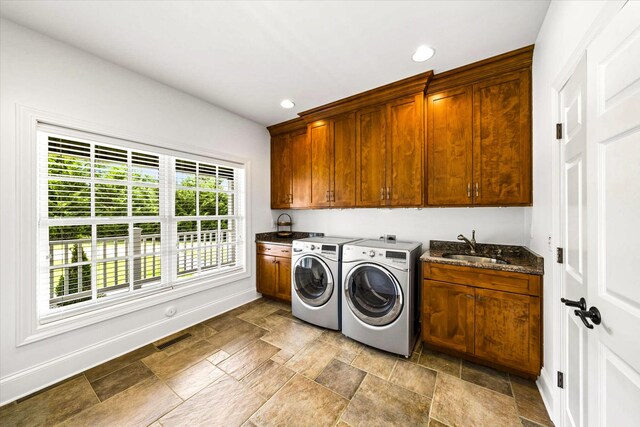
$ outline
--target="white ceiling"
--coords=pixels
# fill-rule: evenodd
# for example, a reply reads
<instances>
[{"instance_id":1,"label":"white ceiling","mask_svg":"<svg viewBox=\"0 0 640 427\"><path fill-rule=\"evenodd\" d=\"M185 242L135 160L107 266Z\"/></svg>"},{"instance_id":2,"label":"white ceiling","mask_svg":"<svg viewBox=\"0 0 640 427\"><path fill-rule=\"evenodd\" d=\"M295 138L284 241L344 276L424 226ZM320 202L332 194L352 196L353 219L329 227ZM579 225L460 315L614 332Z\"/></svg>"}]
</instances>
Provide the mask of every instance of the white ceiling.
<instances>
[{"instance_id":1,"label":"white ceiling","mask_svg":"<svg viewBox=\"0 0 640 427\"><path fill-rule=\"evenodd\" d=\"M534 43L548 6L548 1L433 1L415 2L393 1L331 2L310 1L299 2L107 1L1 1L0 14L6 18L217 105L262 124L269 125L296 117L296 113L431 69L439 72ZM416 47L422 43L436 48L436 55L425 63L413 63L411 56ZM284 110L278 105L283 98L291 98L297 105L291 110Z\"/></svg>"}]
</instances>

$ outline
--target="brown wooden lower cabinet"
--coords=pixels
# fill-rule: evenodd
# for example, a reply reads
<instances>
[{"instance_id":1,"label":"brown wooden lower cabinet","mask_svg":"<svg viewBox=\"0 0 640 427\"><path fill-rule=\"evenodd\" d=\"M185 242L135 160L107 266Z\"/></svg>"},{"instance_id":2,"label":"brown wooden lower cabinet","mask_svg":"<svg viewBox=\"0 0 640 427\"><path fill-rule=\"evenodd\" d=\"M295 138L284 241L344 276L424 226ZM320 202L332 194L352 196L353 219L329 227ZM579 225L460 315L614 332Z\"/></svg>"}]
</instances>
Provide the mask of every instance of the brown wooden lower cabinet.
<instances>
[{"instance_id":1,"label":"brown wooden lower cabinet","mask_svg":"<svg viewBox=\"0 0 640 427\"><path fill-rule=\"evenodd\" d=\"M542 362L541 276L475 268L425 263L422 296L422 336L426 346L461 356L467 359L530 377L539 376ZM507 292L502 289L518 289L518 292Z\"/></svg>"},{"instance_id":2,"label":"brown wooden lower cabinet","mask_svg":"<svg viewBox=\"0 0 640 427\"><path fill-rule=\"evenodd\" d=\"M286 245L269 244L259 243L257 246L257 274L256 283L257 291L268 297L272 297L291 302L291 247Z\"/></svg>"}]
</instances>

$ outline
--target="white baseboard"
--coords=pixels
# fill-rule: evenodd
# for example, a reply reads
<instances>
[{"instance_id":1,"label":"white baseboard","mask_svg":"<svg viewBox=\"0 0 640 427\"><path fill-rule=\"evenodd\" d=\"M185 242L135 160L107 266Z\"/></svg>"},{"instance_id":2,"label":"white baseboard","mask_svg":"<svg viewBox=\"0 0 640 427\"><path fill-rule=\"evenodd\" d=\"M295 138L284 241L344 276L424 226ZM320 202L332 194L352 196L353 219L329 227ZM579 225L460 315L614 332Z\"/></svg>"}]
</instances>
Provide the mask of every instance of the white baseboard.
<instances>
[{"instance_id":1,"label":"white baseboard","mask_svg":"<svg viewBox=\"0 0 640 427\"><path fill-rule=\"evenodd\" d=\"M131 330L123 334L94 344L79 350L10 375L0 379L0 406L14 401L100 364L164 337L256 299L260 295L253 289L249 289L197 307L179 314L169 320L162 319L138 329Z\"/></svg>"},{"instance_id":2,"label":"white baseboard","mask_svg":"<svg viewBox=\"0 0 640 427\"><path fill-rule=\"evenodd\" d=\"M551 419L556 426L560 426L557 419L558 418L555 412L557 400L556 398L557 394L555 390L554 382L549 374L549 371L543 367L540 375L536 383L542 398L544 404Z\"/></svg>"}]
</instances>

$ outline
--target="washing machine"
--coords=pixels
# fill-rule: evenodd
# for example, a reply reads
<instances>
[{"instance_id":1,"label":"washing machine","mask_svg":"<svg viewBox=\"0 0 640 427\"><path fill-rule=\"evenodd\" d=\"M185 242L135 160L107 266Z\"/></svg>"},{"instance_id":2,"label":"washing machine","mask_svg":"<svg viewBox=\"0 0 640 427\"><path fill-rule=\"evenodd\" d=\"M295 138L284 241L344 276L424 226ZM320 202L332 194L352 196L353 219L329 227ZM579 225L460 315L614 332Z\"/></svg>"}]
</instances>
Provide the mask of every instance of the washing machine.
<instances>
[{"instance_id":1,"label":"washing machine","mask_svg":"<svg viewBox=\"0 0 640 427\"><path fill-rule=\"evenodd\" d=\"M293 241L292 246L292 313L295 317L315 325L330 329L340 330L341 318L341 300L340 296L341 282L341 258L343 245L358 239L323 236L318 236Z\"/></svg>"},{"instance_id":2,"label":"washing machine","mask_svg":"<svg viewBox=\"0 0 640 427\"><path fill-rule=\"evenodd\" d=\"M364 240L344 245L342 261L342 333L357 341L382 350L410 357L419 329L420 274L419 259L422 247L421 243L378 240Z\"/></svg>"}]
</instances>

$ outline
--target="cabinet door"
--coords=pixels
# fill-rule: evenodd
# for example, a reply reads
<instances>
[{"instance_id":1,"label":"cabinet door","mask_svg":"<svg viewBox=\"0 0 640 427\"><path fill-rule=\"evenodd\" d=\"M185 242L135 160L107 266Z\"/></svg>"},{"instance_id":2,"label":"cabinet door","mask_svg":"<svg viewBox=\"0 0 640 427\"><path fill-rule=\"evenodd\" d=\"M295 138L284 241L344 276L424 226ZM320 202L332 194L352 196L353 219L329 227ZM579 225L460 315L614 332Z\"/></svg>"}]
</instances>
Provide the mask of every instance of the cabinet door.
<instances>
[{"instance_id":1,"label":"cabinet door","mask_svg":"<svg viewBox=\"0 0 640 427\"><path fill-rule=\"evenodd\" d=\"M356 167L356 205L361 207L386 205L385 191L386 155L386 112L385 106L378 106L359 111L356 116L356 148L357 152Z\"/></svg>"},{"instance_id":2,"label":"cabinet door","mask_svg":"<svg viewBox=\"0 0 640 427\"><path fill-rule=\"evenodd\" d=\"M532 196L531 181L531 152L532 148L531 131L530 70L508 74L481 82L473 86L474 112L474 145L473 149L474 165L474 203L482 205L497 205L530 204Z\"/></svg>"},{"instance_id":3,"label":"cabinet door","mask_svg":"<svg viewBox=\"0 0 640 427\"><path fill-rule=\"evenodd\" d=\"M279 135L271 139L271 207L276 209L280 208L289 208L291 203L292 183L291 156L289 137L288 135Z\"/></svg>"},{"instance_id":4,"label":"cabinet door","mask_svg":"<svg viewBox=\"0 0 640 427\"><path fill-rule=\"evenodd\" d=\"M331 119L331 134L333 145L333 170L331 174L333 181L331 187L331 205L335 207L353 207L356 203L356 143L355 120L355 113L351 113Z\"/></svg>"},{"instance_id":5,"label":"cabinet door","mask_svg":"<svg viewBox=\"0 0 640 427\"><path fill-rule=\"evenodd\" d=\"M422 322L423 338L425 342L467 353L473 353L474 349L474 288L462 285L458 285L428 280L423 280L422 307Z\"/></svg>"},{"instance_id":6,"label":"cabinet door","mask_svg":"<svg viewBox=\"0 0 640 427\"><path fill-rule=\"evenodd\" d=\"M291 163L292 177L292 187L291 208L304 208L309 207L311 200L311 152L309 148L309 141L306 130L290 134Z\"/></svg>"},{"instance_id":7,"label":"cabinet door","mask_svg":"<svg viewBox=\"0 0 640 427\"><path fill-rule=\"evenodd\" d=\"M256 286L259 293L270 296L274 296L276 292L276 258L272 256L262 255L257 255L257 271Z\"/></svg>"},{"instance_id":8,"label":"cabinet door","mask_svg":"<svg viewBox=\"0 0 640 427\"><path fill-rule=\"evenodd\" d=\"M421 95L399 99L389 103L387 107L388 116L387 137L387 154L386 193L387 203L392 206L422 206L424 174L423 163L424 159L423 110L424 96Z\"/></svg>"},{"instance_id":9,"label":"cabinet door","mask_svg":"<svg viewBox=\"0 0 640 427\"><path fill-rule=\"evenodd\" d=\"M473 120L472 87L463 87L429 95L427 99L427 204L432 205L472 205L471 191L472 181L472 159L473 150L472 140Z\"/></svg>"},{"instance_id":10,"label":"cabinet door","mask_svg":"<svg viewBox=\"0 0 640 427\"><path fill-rule=\"evenodd\" d=\"M518 369L538 373L540 368L540 298L517 294L483 289L476 289L475 338L475 352L476 356Z\"/></svg>"},{"instance_id":11,"label":"cabinet door","mask_svg":"<svg viewBox=\"0 0 640 427\"><path fill-rule=\"evenodd\" d=\"M333 153L329 137L329 122L322 120L309 125L308 130L311 153L311 207L326 207L330 206L330 175L332 167Z\"/></svg>"},{"instance_id":12,"label":"cabinet door","mask_svg":"<svg viewBox=\"0 0 640 427\"><path fill-rule=\"evenodd\" d=\"M277 271L276 278L276 288L275 293L276 297L284 300L291 301L291 258L277 257L276 260Z\"/></svg>"}]
</instances>

